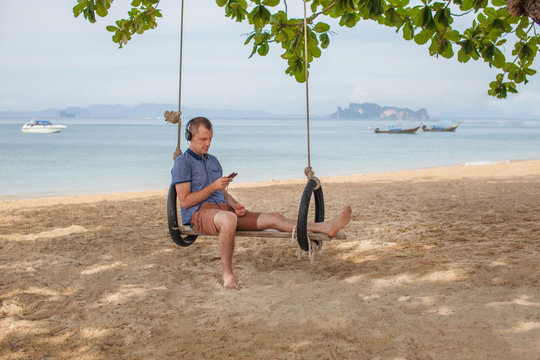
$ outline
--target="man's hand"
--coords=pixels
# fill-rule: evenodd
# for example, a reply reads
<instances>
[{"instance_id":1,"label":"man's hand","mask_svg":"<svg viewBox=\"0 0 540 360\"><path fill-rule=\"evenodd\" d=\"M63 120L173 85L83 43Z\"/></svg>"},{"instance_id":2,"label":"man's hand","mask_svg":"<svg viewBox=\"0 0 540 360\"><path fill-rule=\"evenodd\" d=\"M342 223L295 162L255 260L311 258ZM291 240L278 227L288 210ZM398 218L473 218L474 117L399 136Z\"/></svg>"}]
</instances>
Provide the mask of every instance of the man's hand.
<instances>
[{"instance_id":1,"label":"man's hand","mask_svg":"<svg viewBox=\"0 0 540 360\"><path fill-rule=\"evenodd\" d=\"M233 207L235 214L239 217L241 217L245 215L246 211L244 205L238 203L233 206Z\"/></svg>"},{"instance_id":2,"label":"man's hand","mask_svg":"<svg viewBox=\"0 0 540 360\"><path fill-rule=\"evenodd\" d=\"M232 180L231 178L225 177L221 177L214 181L212 184L214 192L222 190L225 190L227 186Z\"/></svg>"}]
</instances>

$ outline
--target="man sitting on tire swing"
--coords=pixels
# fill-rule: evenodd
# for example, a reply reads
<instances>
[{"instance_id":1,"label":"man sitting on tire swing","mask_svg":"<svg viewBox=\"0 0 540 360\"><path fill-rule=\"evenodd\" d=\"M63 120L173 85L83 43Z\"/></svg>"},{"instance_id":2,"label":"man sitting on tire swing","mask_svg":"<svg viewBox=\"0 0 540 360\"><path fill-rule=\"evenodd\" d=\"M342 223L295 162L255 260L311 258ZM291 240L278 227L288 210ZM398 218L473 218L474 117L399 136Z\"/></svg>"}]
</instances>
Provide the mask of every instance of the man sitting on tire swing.
<instances>
[{"instance_id":1,"label":"man sitting on tire swing","mask_svg":"<svg viewBox=\"0 0 540 360\"><path fill-rule=\"evenodd\" d=\"M227 288L236 289L240 288L233 272L232 263L236 231L259 231L267 229L274 229L285 232L291 232L296 224L296 221L285 217L277 212L255 212L249 211L226 191L227 186L233 179L224 175L220 164L216 157L208 153L213 136L213 130L211 122L206 117L197 117L190 120L186 126L186 138L190 143L189 148L177 158L172 170L172 182L175 186L180 204L182 224L192 226L193 230L205 234L218 236L223 273L223 286ZM352 211L350 205L337 216L327 221L316 223L308 223L307 231L324 233L334 238L341 229L350 222Z\"/></svg>"}]
</instances>

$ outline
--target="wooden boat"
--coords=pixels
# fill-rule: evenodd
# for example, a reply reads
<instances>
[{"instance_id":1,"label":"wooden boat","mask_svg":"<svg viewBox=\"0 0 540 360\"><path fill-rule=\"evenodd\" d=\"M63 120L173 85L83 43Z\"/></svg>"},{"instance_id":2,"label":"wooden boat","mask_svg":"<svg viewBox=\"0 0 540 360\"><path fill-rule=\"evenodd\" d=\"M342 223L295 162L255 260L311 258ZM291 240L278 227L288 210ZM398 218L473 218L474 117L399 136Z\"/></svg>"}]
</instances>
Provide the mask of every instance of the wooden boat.
<instances>
[{"instance_id":1,"label":"wooden boat","mask_svg":"<svg viewBox=\"0 0 540 360\"><path fill-rule=\"evenodd\" d=\"M412 133L416 133L420 127L420 124L418 127L406 129L402 129L401 126L391 126L386 130L381 130L379 127L375 128L375 133L390 133L394 134L401 133L407 133L411 134Z\"/></svg>"},{"instance_id":2,"label":"wooden boat","mask_svg":"<svg viewBox=\"0 0 540 360\"><path fill-rule=\"evenodd\" d=\"M434 125L429 128L424 125L423 127L422 125L422 130L425 132L454 132L459 125L458 123L457 125L446 127L445 127Z\"/></svg>"}]
</instances>

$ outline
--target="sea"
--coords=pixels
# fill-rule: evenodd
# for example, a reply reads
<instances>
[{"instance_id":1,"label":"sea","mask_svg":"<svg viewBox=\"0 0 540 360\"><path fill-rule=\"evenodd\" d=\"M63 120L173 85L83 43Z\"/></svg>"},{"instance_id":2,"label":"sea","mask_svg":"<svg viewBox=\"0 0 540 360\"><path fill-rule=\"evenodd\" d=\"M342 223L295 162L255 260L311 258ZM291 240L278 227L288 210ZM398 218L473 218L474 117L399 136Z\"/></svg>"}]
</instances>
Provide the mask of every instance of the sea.
<instances>
[{"instance_id":1,"label":"sea","mask_svg":"<svg viewBox=\"0 0 540 360\"><path fill-rule=\"evenodd\" d=\"M30 134L21 132L22 125L30 119L0 119L0 200L8 200L52 196L166 189L170 183L170 172L177 143L178 126L164 122L163 118L120 119L68 118L50 119L53 123L68 125L58 134ZM415 134L375 134L374 127L386 128L398 121L310 118L310 163L317 177L381 172L458 165L477 165L520 160L540 159L540 119L452 119L423 121L427 125L440 125L461 124L455 132L419 132ZM308 163L307 121L304 117L284 119L213 119L214 135L210 152L220 159L225 175L233 171L239 173L234 181L238 183L305 178L304 169ZM403 121L402 128L419 126L419 121ZM187 146L182 129L181 147L184 152Z\"/></svg>"}]
</instances>

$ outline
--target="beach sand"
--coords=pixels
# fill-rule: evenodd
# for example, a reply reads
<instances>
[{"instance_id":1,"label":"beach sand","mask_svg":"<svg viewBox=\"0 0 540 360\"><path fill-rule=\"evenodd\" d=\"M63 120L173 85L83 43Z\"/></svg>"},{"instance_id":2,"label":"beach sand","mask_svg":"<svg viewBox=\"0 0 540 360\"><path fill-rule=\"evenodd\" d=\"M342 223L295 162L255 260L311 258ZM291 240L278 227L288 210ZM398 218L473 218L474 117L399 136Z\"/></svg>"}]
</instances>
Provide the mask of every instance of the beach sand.
<instances>
[{"instance_id":1,"label":"beach sand","mask_svg":"<svg viewBox=\"0 0 540 360\"><path fill-rule=\"evenodd\" d=\"M463 166L322 179L328 219L349 204L353 207L353 220L346 228L347 240L325 242L320 258L312 265L307 257L296 258L297 245L286 239L237 238L234 265L242 290L224 290L221 285L221 268L216 238L200 237L188 248L177 247L168 236L166 217L166 191L66 197L0 202L0 359L422 359L540 359L540 161L524 161L478 166ZM276 210L295 218L305 180L233 185L230 191L249 208L257 211Z\"/></svg>"}]
</instances>

